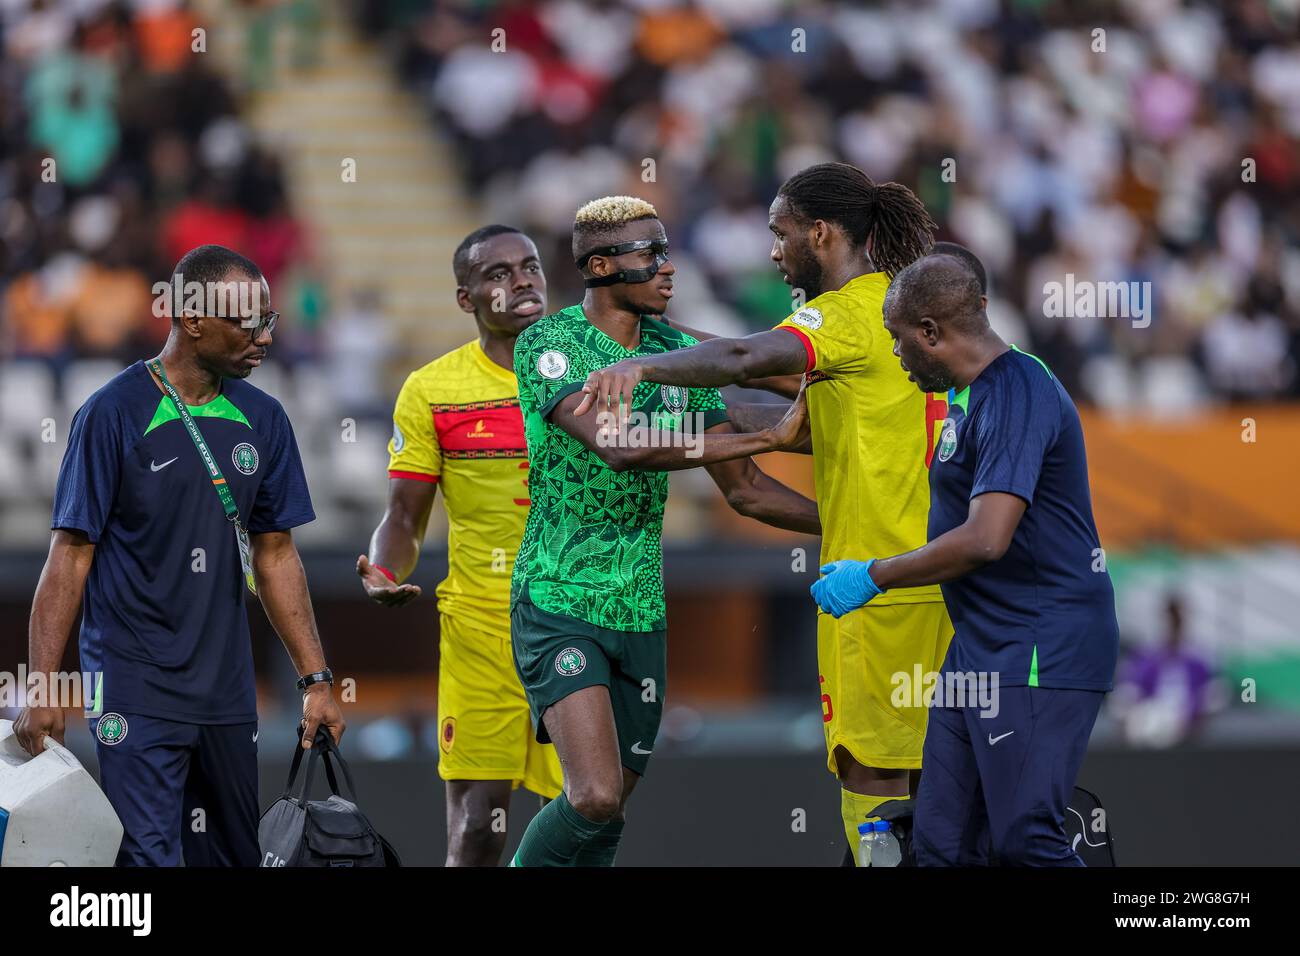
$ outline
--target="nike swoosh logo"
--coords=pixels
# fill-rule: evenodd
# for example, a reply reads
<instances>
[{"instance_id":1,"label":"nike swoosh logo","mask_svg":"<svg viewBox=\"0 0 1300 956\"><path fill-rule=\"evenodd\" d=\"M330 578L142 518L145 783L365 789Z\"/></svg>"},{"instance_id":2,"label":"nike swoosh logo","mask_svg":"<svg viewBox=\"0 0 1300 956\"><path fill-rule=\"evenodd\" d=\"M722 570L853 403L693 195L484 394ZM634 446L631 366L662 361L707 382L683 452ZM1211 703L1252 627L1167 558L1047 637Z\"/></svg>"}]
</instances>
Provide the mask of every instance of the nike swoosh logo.
<instances>
[{"instance_id":1,"label":"nike swoosh logo","mask_svg":"<svg viewBox=\"0 0 1300 956\"><path fill-rule=\"evenodd\" d=\"M174 457L174 458L161 464L156 464L151 460L151 471L156 472L160 471L178 459L178 457Z\"/></svg>"},{"instance_id":2,"label":"nike swoosh logo","mask_svg":"<svg viewBox=\"0 0 1300 956\"><path fill-rule=\"evenodd\" d=\"M988 742L991 747L999 741L1014 734L1014 730L995 737L990 733L988 737Z\"/></svg>"},{"instance_id":3,"label":"nike swoosh logo","mask_svg":"<svg viewBox=\"0 0 1300 956\"><path fill-rule=\"evenodd\" d=\"M645 755L649 755L654 751L641 748L641 741L638 741L634 743L630 749L632 754Z\"/></svg>"},{"instance_id":4,"label":"nike swoosh logo","mask_svg":"<svg viewBox=\"0 0 1300 956\"><path fill-rule=\"evenodd\" d=\"M257 743L260 733L260 727L259 730L255 731L252 737L252 742Z\"/></svg>"}]
</instances>

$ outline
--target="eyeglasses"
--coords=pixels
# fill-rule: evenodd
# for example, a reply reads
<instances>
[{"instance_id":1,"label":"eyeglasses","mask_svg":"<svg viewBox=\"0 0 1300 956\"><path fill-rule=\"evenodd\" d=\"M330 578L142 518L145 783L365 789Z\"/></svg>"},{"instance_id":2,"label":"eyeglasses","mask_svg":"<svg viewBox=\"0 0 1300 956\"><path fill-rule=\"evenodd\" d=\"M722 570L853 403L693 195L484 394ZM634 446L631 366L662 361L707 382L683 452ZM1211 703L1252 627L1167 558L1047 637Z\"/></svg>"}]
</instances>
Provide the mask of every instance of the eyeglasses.
<instances>
[{"instance_id":1,"label":"eyeglasses","mask_svg":"<svg viewBox=\"0 0 1300 956\"><path fill-rule=\"evenodd\" d=\"M255 341L265 333L273 333L280 315L276 310L270 310L257 318L232 316L216 316L237 323L242 327L251 330L251 339Z\"/></svg>"},{"instance_id":2,"label":"eyeglasses","mask_svg":"<svg viewBox=\"0 0 1300 956\"><path fill-rule=\"evenodd\" d=\"M252 319L239 319L241 326L252 329L251 338L255 341L265 333L273 333L280 315L276 310L271 310L262 314L254 325L245 325Z\"/></svg>"}]
</instances>

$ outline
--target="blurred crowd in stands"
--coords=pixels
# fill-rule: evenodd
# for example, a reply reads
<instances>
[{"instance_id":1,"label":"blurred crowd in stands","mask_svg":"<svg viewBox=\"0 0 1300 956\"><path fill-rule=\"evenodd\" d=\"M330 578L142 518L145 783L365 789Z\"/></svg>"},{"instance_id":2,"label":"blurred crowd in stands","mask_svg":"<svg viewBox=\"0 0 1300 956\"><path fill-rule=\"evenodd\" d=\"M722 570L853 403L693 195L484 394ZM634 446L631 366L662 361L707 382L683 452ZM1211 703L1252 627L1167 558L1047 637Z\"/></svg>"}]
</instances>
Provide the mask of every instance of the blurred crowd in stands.
<instances>
[{"instance_id":1,"label":"blurred crowd in stands","mask_svg":"<svg viewBox=\"0 0 1300 956\"><path fill-rule=\"evenodd\" d=\"M541 233L553 297L580 294L567 243L572 212L584 199L612 191L631 191L654 201L667 224L679 272L673 315L698 327L764 328L788 312L790 295L768 260L767 206L782 180L800 167L834 158L858 164L878 181L899 180L919 192L948 238L973 247L994 276L990 313L1000 331L1047 360L1077 397L1109 408L1185 413L1215 399L1275 399L1300 395L1300 4L1293 0L1123 0L1082 4L1059 0L942 0L869 4L764 0L664 0L410 3L405 0L368 0L353 7L364 30L387 43L407 82L458 144L466 182L496 219ZM1147 328L1121 317L1049 316L1043 288L1070 275L1079 281L1149 283L1155 299Z\"/></svg>"},{"instance_id":2,"label":"blurred crowd in stands","mask_svg":"<svg viewBox=\"0 0 1300 956\"><path fill-rule=\"evenodd\" d=\"M248 93L271 80L272 35L286 19L296 27L290 54L296 65L310 65L312 20L319 7L315 0L243 4L240 69L233 75L219 69L207 23L183 0L0 0L0 542L42 539L48 532L48 502L71 415L87 396L128 363L155 354L167 336L171 320L155 308L154 284L166 281L183 252L203 243L220 243L244 253L260 265L272 286L273 306L290 318L275 331L274 361L260 371L257 382L289 407L310 472L324 476L317 485L322 534L337 533L334 507L352 501L358 514L372 510L384 487L372 464L383 459L384 423L363 433L357 444L341 445L335 403L350 402L348 415L387 418L387 382L359 383L345 372L334 389L329 379L355 345L357 321L374 322L363 292L332 307L311 237L291 206L279 157L259 144L241 112Z\"/></svg>"},{"instance_id":3,"label":"blurred crowd in stands","mask_svg":"<svg viewBox=\"0 0 1300 956\"><path fill-rule=\"evenodd\" d=\"M430 111L431 130L454 141L467 195L479 201L482 219L526 227L541 242L555 307L582 294L568 246L573 211L586 199L608 192L636 192L655 203L668 225L678 277L673 317L720 333L764 329L789 311L789 291L768 260L767 204L790 172L833 158L914 187L940 223L939 236L972 246L992 274L990 314L1002 334L1045 359L1082 403L1183 415L1215 400L1295 398L1300 386L1300 0L1243 0L1229 5L1191 0L933 0L875 5L811 0L541 0L334 0ZM61 422L112 369L156 350L168 331L150 291L188 247L216 241L246 252L268 272L276 307L289 318L276 333L275 366L260 369L258 382L336 431L341 414L383 418L397 382L357 375L355 356L388 348L379 289L327 290L329 269L288 195L280 155L259 144L242 112L249 94L270 81L274 29L293 25L292 63L311 67L325 6L315 0L239 0L244 56L225 74L201 48L205 23L185 0L0 0L0 492L43 482L11 462L40 458L35 425L14 404L57 402ZM1045 305L1048 283L1075 281L1151 283L1150 324L1115 316L1053 315ZM307 431L303 443L326 460L339 443ZM345 495L362 473L329 460Z\"/></svg>"},{"instance_id":4,"label":"blurred crowd in stands","mask_svg":"<svg viewBox=\"0 0 1300 956\"><path fill-rule=\"evenodd\" d=\"M321 304L310 273L308 241L288 204L277 157L259 149L240 118L237 94L202 54L207 31L185 4L171 0L125 3L96 0L3 0L0 13L0 358L40 360L59 374L73 361L90 357L131 361L157 349L166 336L170 320L154 315L152 284L167 278L180 255L197 244L217 241L257 260L282 296L292 289L295 336L276 352L285 359L312 354ZM279 281L293 273L296 282L282 289Z\"/></svg>"},{"instance_id":5,"label":"blurred crowd in stands","mask_svg":"<svg viewBox=\"0 0 1300 956\"><path fill-rule=\"evenodd\" d=\"M1048 361L1078 400L1114 410L1190 414L1207 402L1300 397L1300 0L1106 0L933 0L875 3L763 0L335 0L428 109L433 131L454 141L466 192L480 203L482 219L525 227L542 245L553 308L581 297L568 242L574 209L596 195L630 191L654 202L668 226L678 278L672 316L697 327L736 333L766 328L787 314L791 295L768 259L767 205L785 177L810 164L838 158L917 190L940 225L938 237L970 245L991 273L990 314L1000 333ZM294 67L315 65L324 5L316 0L237 0L243 47L235 72L198 53L206 23L185 0L0 0L0 545L42 545L67 424L81 401L125 364L157 352L170 324L154 312L152 288L190 247L214 241L244 252L264 268L282 314L273 358L253 380L289 407L307 467L318 520L300 531L307 544L361 547L382 507L387 414L397 383L364 373L401 347L377 286L327 292L330 269L289 198L281 156L259 144L243 112L248 95L272 83L275 30L290 24ZM1129 741L1160 746L1193 736L1226 703L1217 660L1184 634L1184 609L1172 596L1145 644L1134 645L1121 671L1114 710ZM1074 281L1151 283L1151 322L1050 313L1045 288ZM668 539L685 541L708 527L689 511L669 509ZM717 505L713 489L684 475L674 485ZM385 420L340 442L340 419ZM442 539L438 508L429 541Z\"/></svg>"}]
</instances>

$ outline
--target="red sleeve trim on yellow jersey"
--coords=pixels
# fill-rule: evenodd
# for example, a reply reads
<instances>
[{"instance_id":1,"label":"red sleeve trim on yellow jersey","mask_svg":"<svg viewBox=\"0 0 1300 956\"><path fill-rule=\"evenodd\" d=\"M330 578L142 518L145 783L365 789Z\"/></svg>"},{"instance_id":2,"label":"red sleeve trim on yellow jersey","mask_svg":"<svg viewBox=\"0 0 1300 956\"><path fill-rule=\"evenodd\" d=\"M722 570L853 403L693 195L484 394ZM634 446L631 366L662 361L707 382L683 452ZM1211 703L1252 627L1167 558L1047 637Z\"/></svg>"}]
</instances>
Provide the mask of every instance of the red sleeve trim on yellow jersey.
<instances>
[{"instance_id":1,"label":"red sleeve trim on yellow jersey","mask_svg":"<svg viewBox=\"0 0 1300 956\"><path fill-rule=\"evenodd\" d=\"M394 470L389 470L388 473L389 478L404 479L420 481L430 483L437 483L439 480L439 476L422 473Z\"/></svg>"},{"instance_id":2,"label":"red sleeve trim on yellow jersey","mask_svg":"<svg viewBox=\"0 0 1300 956\"><path fill-rule=\"evenodd\" d=\"M777 326L778 329L794 334L802 343L807 354L807 363L804 373L811 371L816 367L816 354L811 341L805 333L798 329L791 326Z\"/></svg>"}]
</instances>

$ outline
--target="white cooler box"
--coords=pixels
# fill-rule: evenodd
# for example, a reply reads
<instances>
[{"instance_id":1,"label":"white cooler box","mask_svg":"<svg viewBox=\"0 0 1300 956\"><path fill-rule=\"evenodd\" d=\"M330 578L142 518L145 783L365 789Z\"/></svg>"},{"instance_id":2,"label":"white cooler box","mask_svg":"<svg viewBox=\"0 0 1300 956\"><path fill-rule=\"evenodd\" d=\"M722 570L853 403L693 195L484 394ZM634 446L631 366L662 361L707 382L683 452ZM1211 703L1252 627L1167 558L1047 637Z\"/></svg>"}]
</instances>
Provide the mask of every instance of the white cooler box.
<instances>
[{"instance_id":1,"label":"white cooler box","mask_svg":"<svg viewBox=\"0 0 1300 956\"><path fill-rule=\"evenodd\" d=\"M0 719L0 867L33 866L113 866L124 830L104 792L71 752L47 736L45 752L33 759L19 744L11 721Z\"/></svg>"}]
</instances>

